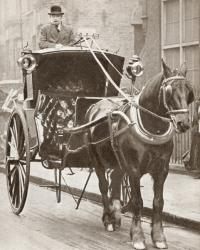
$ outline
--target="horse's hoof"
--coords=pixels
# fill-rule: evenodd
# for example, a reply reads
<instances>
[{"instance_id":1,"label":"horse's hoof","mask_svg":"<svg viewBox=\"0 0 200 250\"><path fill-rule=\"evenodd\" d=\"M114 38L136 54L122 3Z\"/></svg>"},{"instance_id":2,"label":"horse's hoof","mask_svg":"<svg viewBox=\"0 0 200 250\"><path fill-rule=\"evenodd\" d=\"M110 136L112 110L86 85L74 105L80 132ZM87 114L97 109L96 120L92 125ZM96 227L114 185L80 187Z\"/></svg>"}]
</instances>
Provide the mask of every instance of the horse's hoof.
<instances>
[{"instance_id":1,"label":"horse's hoof","mask_svg":"<svg viewBox=\"0 0 200 250\"><path fill-rule=\"evenodd\" d=\"M162 241L156 241L155 243L154 241L154 246L159 249L167 249L168 247L166 242Z\"/></svg>"},{"instance_id":2,"label":"horse's hoof","mask_svg":"<svg viewBox=\"0 0 200 250\"><path fill-rule=\"evenodd\" d=\"M113 232L114 230L113 225L112 224L108 224L106 228L107 231L109 232Z\"/></svg>"},{"instance_id":3,"label":"horse's hoof","mask_svg":"<svg viewBox=\"0 0 200 250\"><path fill-rule=\"evenodd\" d=\"M134 249L141 250L145 250L146 248L146 246L144 242L137 242L133 243L133 245Z\"/></svg>"}]
</instances>

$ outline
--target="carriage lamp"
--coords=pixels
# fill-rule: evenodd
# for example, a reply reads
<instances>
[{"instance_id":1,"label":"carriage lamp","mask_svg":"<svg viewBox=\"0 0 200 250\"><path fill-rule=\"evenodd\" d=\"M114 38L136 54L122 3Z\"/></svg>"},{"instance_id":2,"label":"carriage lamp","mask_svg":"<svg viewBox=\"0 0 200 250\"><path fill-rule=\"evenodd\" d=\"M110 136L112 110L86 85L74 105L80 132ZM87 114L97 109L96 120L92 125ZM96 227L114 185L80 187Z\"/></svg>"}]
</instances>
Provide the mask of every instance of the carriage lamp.
<instances>
[{"instance_id":1,"label":"carriage lamp","mask_svg":"<svg viewBox=\"0 0 200 250\"><path fill-rule=\"evenodd\" d=\"M17 62L18 64L18 66L27 71L28 74L32 73L32 71L36 68L37 64L36 65L36 60L33 56L29 54L30 55L25 55L19 58Z\"/></svg>"},{"instance_id":2,"label":"carriage lamp","mask_svg":"<svg viewBox=\"0 0 200 250\"><path fill-rule=\"evenodd\" d=\"M141 76L142 75L144 71L144 67L142 63L140 58L136 55L133 55L129 60L129 61L128 65L126 69L128 74L130 78L138 76Z\"/></svg>"}]
</instances>

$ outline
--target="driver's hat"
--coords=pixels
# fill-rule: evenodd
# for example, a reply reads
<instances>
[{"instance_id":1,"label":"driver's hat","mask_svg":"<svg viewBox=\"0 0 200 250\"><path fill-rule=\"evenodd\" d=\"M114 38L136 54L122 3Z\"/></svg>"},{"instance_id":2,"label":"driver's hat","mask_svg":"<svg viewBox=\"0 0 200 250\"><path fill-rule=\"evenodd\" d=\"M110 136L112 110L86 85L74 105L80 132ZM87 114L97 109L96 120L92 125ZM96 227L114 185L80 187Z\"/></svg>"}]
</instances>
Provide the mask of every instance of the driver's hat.
<instances>
[{"instance_id":1,"label":"driver's hat","mask_svg":"<svg viewBox=\"0 0 200 250\"><path fill-rule=\"evenodd\" d=\"M62 11L61 7L57 5L53 5L52 7L51 5L50 12L47 14L52 15L63 15L64 13Z\"/></svg>"}]
</instances>

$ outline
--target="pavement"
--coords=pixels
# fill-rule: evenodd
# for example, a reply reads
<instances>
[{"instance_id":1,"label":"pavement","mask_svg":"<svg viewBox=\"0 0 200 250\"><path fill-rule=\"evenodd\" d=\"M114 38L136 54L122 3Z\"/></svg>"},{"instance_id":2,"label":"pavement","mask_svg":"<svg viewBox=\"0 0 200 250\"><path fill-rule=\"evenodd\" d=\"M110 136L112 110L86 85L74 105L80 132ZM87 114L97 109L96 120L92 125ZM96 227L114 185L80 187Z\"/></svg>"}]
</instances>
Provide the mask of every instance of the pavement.
<instances>
[{"instance_id":1,"label":"pavement","mask_svg":"<svg viewBox=\"0 0 200 250\"><path fill-rule=\"evenodd\" d=\"M181 226L196 230L200 232L200 179L192 175L181 174L179 171L170 171L170 172L165 183L164 192L164 201L165 201L163 213L163 219L168 222L174 223ZM89 174L89 169L73 169L75 175L70 175L70 170L65 168L62 172L62 190L75 195L71 198L78 199L75 197L80 196ZM54 170L45 169L40 163L31 163L31 176L30 181L39 185L48 185L54 183ZM153 190L152 185L153 183L149 175L144 175L141 180L141 191L144 203L143 216L150 216L152 213ZM94 171L93 172L87 186L83 198L99 203L101 202L100 192L98 186L98 180ZM0 167L1 172L5 170L3 164Z\"/></svg>"}]
</instances>

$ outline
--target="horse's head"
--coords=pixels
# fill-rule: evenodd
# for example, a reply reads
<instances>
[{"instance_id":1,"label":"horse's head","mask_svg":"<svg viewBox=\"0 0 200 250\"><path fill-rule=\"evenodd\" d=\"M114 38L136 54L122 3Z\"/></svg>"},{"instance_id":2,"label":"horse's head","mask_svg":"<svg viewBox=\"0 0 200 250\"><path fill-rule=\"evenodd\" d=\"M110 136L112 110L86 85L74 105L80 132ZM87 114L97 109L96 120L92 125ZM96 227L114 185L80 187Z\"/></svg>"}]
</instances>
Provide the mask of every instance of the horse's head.
<instances>
[{"instance_id":1,"label":"horse's head","mask_svg":"<svg viewBox=\"0 0 200 250\"><path fill-rule=\"evenodd\" d=\"M173 121L176 128L177 132L181 133L186 131L189 127L189 114L188 105L194 101L194 94L193 89L191 84L186 78L187 69L185 63L183 63L180 69L172 72L170 68L166 65L164 61L162 59L163 75L163 79L160 90L160 101L164 106L168 115L170 116Z\"/></svg>"}]
</instances>

